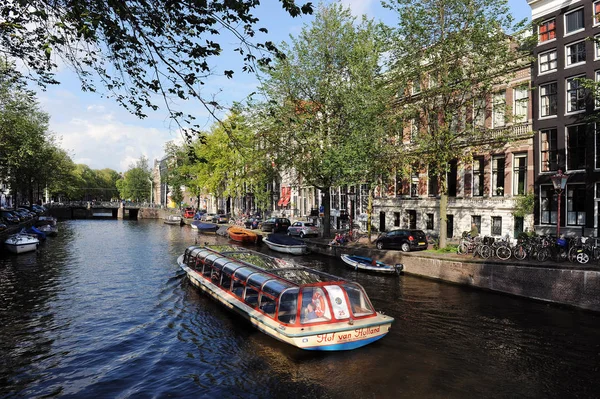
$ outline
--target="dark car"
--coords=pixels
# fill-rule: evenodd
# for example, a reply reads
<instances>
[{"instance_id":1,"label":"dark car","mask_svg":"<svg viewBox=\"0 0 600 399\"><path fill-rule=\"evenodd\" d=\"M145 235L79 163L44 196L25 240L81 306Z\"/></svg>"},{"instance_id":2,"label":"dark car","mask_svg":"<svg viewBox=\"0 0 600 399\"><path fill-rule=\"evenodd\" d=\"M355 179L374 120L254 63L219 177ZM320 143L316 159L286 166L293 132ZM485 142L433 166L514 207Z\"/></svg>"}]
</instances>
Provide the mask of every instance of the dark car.
<instances>
[{"instance_id":1,"label":"dark car","mask_svg":"<svg viewBox=\"0 0 600 399\"><path fill-rule=\"evenodd\" d=\"M261 230L265 232L287 232L288 228L291 224L290 220L286 218L270 218L262 223Z\"/></svg>"},{"instance_id":2,"label":"dark car","mask_svg":"<svg viewBox=\"0 0 600 399\"><path fill-rule=\"evenodd\" d=\"M28 209L35 213L39 216L39 215L43 215L46 213L47 209L44 207L43 206L35 204L28 208Z\"/></svg>"},{"instance_id":3,"label":"dark car","mask_svg":"<svg viewBox=\"0 0 600 399\"><path fill-rule=\"evenodd\" d=\"M261 223L262 223L262 219L257 217L255 218L251 218L244 221L244 224L245 228L252 229L258 229Z\"/></svg>"},{"instance_id":4,"label":"dark car","mask_svg":"<svg viewBox=\"0 0 600 399\"><path fill-rule=\"evenodd\" d=\"M12 224L16 224L20 223L21 220L19 216L10 211L6 210L0 210L0 217L2 217L6 223Z\"/></svg>"},{"instance_id":5,"label":"dark car","mask_svg":"<svg viewBox=\"0 0 600 399\"><path fill-rule=\"evenodd\" d=\"M399 249L405 252L416 250L423 250L428 248L427 238L424 232L420 230L398 229L400 230L394 230L380 234L378 238L376 239L375 244L378 249Z\"/></svg>"}]
</instances>

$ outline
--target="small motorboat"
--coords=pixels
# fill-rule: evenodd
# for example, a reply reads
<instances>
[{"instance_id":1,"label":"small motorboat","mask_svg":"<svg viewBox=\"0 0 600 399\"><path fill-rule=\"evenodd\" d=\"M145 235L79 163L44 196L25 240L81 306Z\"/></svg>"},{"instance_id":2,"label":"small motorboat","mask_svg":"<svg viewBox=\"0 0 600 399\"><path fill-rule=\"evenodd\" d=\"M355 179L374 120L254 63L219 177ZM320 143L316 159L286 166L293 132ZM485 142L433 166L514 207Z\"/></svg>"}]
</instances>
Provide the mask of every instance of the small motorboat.
<instances>
[{"instance_id":1,"label":"small motorboat","mask_svg":"<svg viewBox=\"0 0 600 399\"><path fill-rule=\"evenodd\" d=\"M270 249L278 252L287 253L295 255L300 255L305 254L309 252L308 248L305 242L301 240L289 236L278 234L269 234L263 241Z\"/></svg>"},{"instance_id":2,"label":"small motorboat","mask_svg":"<svg viewBox=\"0 0 600 399\"><path fill-rule=\"evenodd\" d=\"M378 273L391 274L400 274L403 270L403 264L390 265L377 261L372 258L354 255L342 254L341 259L350 267L359 270Z\"/></svg>"},{"instance_id":3,"label":"small motorboat","mask_svg":"<svg viewBox=\"0 0 600 399\"><path fill-rule=\"evenodd\" d=\"M37 222L36 220L36 225L40 226L43 225L47 225L56 226L57 222L57 219L51 216L39 216Z\"/></svg>"},{"instance_id":4,"label":"small motorboat","mask_svg":"<svg viewBox=\"0 0 600 399\"><path fill-rule=\"evenodd\" d=\"M262 236L252 231L236 226L232 226L227 229L227 231L230 239L234 241L242 243L258 244Z\"/></svg>"},{"instance_id":5,"label":"small motorboat","mask_svg":"<svg viewBox=\"0 0 600 399\"><path fill-rule=\"evenodd\" d=\"M37 228L33 226L29 227L23 231L20 232L23 234L27 234L35 236L40 241L44 241L46 238L46 234Z\"/></svg>"},{"instance_id":6,"label":"small motorboat","mask_svg":"<svg viewBox=\"0 0 600 399\"><path fill-rule=\"evenodd\" d=\"M195 220L190 223L190 225L192 229L196 229L201 233L210 233L214 234L219 229L219 225L218 225L214 223L208 223Z\"/></svg>"},{"instance_id":7,"label":"small motorboat","mask_svg":"<svg viewBox=\"0 0 600 399\"><path fill-rule=\"evenodd\" d=\"M375 310L362 286L357 283L319 271L300 266L288 261L252 251L240 246L230 245L204 246L191 246L176 260L191 282L224 306L249 321L255 328L273 338L304 350L327 351L351 350L365 346L382 338L389 332L394 319Z\"/></svg>"},{"instance_id":8,"label":"small motorboat","mask_svg":"<svg viewBox=\"0 0 600 399\"><path fill-rule=\"evenodd\" d=\"M58 232L58 228L59 227L48 224L47 225L43 225L38 227L38 230L46 234L46 236L50 236L52 237L57 236Z\"/></svg>"},{"instance_id":9,"label":"small motorboat","mask_svg":"<svg viewBox=\"0 0 600 399\"><path fill-rule=\"evenodd\" d=\"M27 252L34 251L38 248L40 242L35 236L28 234L17 233L8 237L4 242L5 246L10 252L18 254Z\"/></svg>"},{"instance_id":10,"label":"small motorboat","mask_svg":"<svg viewBox=\"0 0 600 399\"><path fill-rule=\"evenodd\" d=\"M180 226L186 223L184 221L183 218L179 215L169 215L165 218L164 222L165 224L174 225L178 225Z\"/></svg>"}]
</instances>

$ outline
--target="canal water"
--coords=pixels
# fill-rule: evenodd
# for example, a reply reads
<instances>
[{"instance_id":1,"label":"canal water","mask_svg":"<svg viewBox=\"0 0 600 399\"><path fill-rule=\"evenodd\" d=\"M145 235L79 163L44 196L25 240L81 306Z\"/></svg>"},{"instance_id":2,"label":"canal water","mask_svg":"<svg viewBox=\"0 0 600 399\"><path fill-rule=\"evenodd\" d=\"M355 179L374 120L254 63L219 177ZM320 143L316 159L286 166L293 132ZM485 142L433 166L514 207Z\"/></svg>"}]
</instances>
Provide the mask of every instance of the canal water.
<instances>
[{"instance_id":1,"label":"canal water","mask_svg":"<svg viewBox=\"0 0 600 399\"><path fill-rule=\"evenodd\" d=\"M475 397L498 398L541 398L598 397L600 390L600 315L408 276L395 277L361 274L345 268L339 260L314 255L294 258L299 263L358 281L364 286L376 309L396 318L391 332L378 342L353 351L329 353L306 352L276 341L253 329L243 318L228 312L189 283L176 264L176 258L193 242L227 242L226 238L199 235L188 227L169 226L158 221L77 220L59 223L59 236L47 240L34 254L0 255L0 398L161 398L165 397L222 398L456 398Z\"/></svg>"}]
</instances>

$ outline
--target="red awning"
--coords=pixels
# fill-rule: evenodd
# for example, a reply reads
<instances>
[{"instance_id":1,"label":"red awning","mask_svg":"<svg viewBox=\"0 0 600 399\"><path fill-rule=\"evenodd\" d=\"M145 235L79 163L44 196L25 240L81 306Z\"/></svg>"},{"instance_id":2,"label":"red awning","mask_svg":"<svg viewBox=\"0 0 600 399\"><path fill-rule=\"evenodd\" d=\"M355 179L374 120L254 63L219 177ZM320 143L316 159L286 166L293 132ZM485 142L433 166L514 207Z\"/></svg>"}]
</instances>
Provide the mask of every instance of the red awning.
<instances>
[{"instance_id":1,"label":"red awning","mask_svg":"<svg viewBox=\"0 0 600 399\"><path fill-rule=\"evenodd\" d=\"M282 187L281 189L281 193L280 198L277 204L279 206L283 206L283 207L287 206L290 201L291 197L291 187Z\"/></svg>"}]
</instances>

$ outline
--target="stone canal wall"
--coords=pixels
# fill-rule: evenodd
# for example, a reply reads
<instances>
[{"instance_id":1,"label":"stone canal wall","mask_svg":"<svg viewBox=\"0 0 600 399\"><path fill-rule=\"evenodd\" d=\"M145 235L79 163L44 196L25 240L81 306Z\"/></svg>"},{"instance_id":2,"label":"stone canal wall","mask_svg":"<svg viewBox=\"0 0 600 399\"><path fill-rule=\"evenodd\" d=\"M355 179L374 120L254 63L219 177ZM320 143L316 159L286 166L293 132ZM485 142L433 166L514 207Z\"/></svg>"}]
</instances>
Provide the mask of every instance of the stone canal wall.
<instances>
[{"instance_id":1,"label":"stone canal wall","mask_svg":"<svg viewBox=\"0 0 600 399\"><path fill-rule=\"evenodd\" d=\"M600 312L600 268L581 267L571 264L533 264L525 262L491 262L453 254L443 255L422 252L404 253L397 251L382 251L366 247L330 246L323 242L310 241L308 244L312 251L330 256L338 257L345 253L374 257L388 264L402 263L406 274L419 276L528 298L562 304Z\"/></svg>"}]
</instances>

